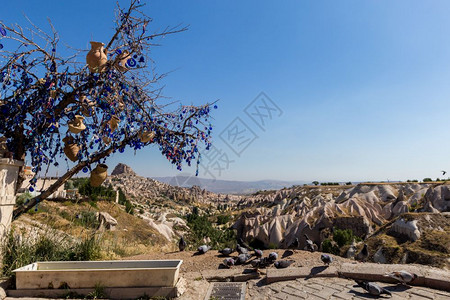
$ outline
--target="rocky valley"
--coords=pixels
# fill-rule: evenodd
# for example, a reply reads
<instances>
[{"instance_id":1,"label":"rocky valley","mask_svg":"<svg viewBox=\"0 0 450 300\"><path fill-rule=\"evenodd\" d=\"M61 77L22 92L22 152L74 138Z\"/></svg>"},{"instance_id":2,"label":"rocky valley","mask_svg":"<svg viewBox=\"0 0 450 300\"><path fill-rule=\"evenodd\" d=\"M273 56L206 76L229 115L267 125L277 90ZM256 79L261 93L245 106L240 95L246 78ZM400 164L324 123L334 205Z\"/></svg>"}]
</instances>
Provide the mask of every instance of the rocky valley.
<instances>
[{"instance_id":1,"label":"rocky valley","mask_svg":"<svg viewBox=\"0 0 450 300\"><path fill-rule=\"evenodd\" d=\"M319 250L351 258L367 244L369 250L368 261L383 263L422 263L444 268L450 268L450 186L446 182L418 183L362 183L355 185L313 185L295 186L278 190L260 191L250 195L232 195L212 193L197 186L187 188L174 186L138 175L126 165L119 164L102 185L122 192L132 204L133 216L121 213L123 206L117 203L99 203L95 209L87 204L80 203L84 208L56 202L46 205L47 215L34 212L23 216L13 223L17 225L27 223L49 223L48 211L55 212L49 225L74 236L67 228L67 214L77 215L80 210L94 210L99 218L102 211L107 212L115 222L112 231L103 234L113 240L118 238L130 248L117 256L135 255L158 249L174 250L180 236L191 236L195 225L189 217L194 214L204 217L217 235L224 231L233 232L228 241L222 237L213 239L211 231L196 228L197 238L189 240L191 250L196 249L198 243L210 243L213 248L225 245L235 246L236 240L241 238L255 248L287 248L297 239L299 243L298 249L305 249L307 235ZM66 221L54 220L60 211L66 211ZM344 232L346 236L346 241L338 240Z\"/></svg>"}]
</instances>

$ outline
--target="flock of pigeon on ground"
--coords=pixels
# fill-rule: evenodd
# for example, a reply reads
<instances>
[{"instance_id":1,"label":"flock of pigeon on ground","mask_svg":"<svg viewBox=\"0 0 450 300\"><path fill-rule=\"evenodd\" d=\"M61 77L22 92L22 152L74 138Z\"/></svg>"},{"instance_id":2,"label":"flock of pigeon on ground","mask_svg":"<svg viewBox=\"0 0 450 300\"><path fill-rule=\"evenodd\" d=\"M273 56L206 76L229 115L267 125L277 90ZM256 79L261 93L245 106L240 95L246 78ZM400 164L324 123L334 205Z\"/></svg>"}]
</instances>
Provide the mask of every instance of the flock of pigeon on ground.
<instances>
[{"instance_id":1,"label":"flock of pigeon on ground","mask_svg":"<svg viewBox=\"0 0 450 300\"><path fill-rule=\"evenodd\" d=\"M271 252L267 257L263 257L263 251L258 249L253 249L251 254L250 251L251 247L240 238L235 249L227 248L217 251L222 255L226 257L221 265L229 269L235 265L245 265L250 264L256 271L260 268L266 268L273 264L277 269L288 268L295 260L277 260L279 255L275 252ZM362 288L370 294L374 296L379 296L384 294L392 296L391 292L375 283L361 280L355 280L358 286ZM414 281L419 276L406 271L396 271L398 272L387 273L383 276L392 278L396 280L401 284L406 285ZM359 261L366 261L369 256L369 252L366 243L363 248L354 258ZM299 241L297 237L289 248L283 253L282 258L286 258L294 253L291 249L296 250L299 248ZM305 250L312 252L317 251L317 245L313 243L305 233L306 243ZM321 256L321 261L327 266L333 262L333 258L329 255L324 253ZM207 245L203 245L198 247L197 255L204 254L212 248ZM179 242L179 250L184 251L187 245L182 236ZM235 251L239 254L234 257L230 257Z\"/></svg>"}]
</instances>

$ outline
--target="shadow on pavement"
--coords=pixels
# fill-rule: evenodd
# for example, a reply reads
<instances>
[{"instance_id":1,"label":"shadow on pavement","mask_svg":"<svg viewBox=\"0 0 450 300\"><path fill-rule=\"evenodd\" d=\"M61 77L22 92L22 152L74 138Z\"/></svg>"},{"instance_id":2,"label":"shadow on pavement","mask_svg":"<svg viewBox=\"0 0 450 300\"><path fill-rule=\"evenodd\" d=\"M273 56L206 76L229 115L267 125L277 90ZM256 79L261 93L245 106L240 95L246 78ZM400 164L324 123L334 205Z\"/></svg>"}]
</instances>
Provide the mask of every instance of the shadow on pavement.
<instances>
[{"instance_id":1,"label":"shadow on pavement","mask_svg":"<svg viewBox=\"0 0 450 300\"><path fill-rule=\"evenodd\" d=\"M310 272L310 274L307 274L309 275L305 277L305 280L307 280L322 272L328 268L328 266L321 266L317 267L313 267Z\"/></svg>"}]
</instances>

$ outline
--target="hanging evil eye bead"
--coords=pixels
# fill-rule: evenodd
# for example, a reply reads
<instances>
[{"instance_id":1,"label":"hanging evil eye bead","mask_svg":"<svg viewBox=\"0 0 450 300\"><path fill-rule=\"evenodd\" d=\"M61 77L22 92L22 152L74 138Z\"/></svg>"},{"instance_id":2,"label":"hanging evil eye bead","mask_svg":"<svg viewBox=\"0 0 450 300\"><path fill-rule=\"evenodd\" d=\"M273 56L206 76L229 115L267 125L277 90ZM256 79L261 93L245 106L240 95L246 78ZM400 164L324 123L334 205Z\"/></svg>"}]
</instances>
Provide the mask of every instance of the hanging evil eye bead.
<instances>
[{"instance_id":1,"label":"hanging evil eye bead","mask_svg":"<svg viewBox=\"0 0 450 300\"><path fill-rule=\"evenodd\" d=\"M87 173L88 172L88 168L86 167L85 167L82 169L83 173Z\"/></svg>"},{"instance_id":2,"label":"hanging evil eye bead","mask_svg":"<svg viewBox=\"0 0 450 300\"><path fill-rule=\"evenodd\" d=\"M6 30L2 27L0 27L0 33L2 36L6 36Z\"/></svg>"},{"instance_id":3,"label":"hanging evil eye bead","mask_svg":"<svg viewBox=\"0 0 450 300\"><path fill-rule=\"evenodd\" d=\"M130 58L129 60L128 58L126 65L129 67L135 67L136 65L137 64L135 59L134 58Z\"/></svg>"}]
</instances>

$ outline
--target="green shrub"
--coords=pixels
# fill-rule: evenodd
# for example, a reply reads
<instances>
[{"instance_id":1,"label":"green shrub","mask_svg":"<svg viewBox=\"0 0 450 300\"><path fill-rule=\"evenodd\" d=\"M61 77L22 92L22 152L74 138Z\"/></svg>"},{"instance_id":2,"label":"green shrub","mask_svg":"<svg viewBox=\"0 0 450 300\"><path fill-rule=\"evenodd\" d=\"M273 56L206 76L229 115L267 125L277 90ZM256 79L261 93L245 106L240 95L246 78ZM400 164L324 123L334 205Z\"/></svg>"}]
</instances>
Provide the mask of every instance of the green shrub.
<instances>
[{"instance_id":1,"label":"green shrub","mask_svg":"<svg viewBox=\"0 0 450 300\"><path fill-rule=\"evenodd\" d=\"M353 231L350 229L345 229L345 230L334 227L333 230L333 240L337 243L339 247L341 247L345 245L350 245L354 240L357 241L361 241L363 240L359 237L353 234Z\"/></svg>"},{"instance_id":2,"label":"green shrub","mask_svg":"<svg viewBox=\"0 0 450 300\"><path fill-rule=\"evenodd\" d=\"M353 239L357 239L356 238L353 234L352 230L350 229L341 230L341 229L334 228L333 236L333 240L337 243L339 247L350 244L352 243Z\"/></svg>"},{"instance_id":3,"label":"green shrub","mask_svg":"<svg viewBox=\"0 0 450 300\"><path fill-rule=\"evenodd\" d=\"M116 192L114 190L110 184L108 187L101 186L97 187L92 187L88 178L83 178L81 179L77 179L75 184L75 180L73 185L77 187L78 189L79 194L86 196L88 196L91 200L96 201L101 200L110 201L114 201Z\"/></svg>"},{"instance_id":4,"label":"green shrub","mask_svg":"<svg viewBox=\"0 0 450 300\"><path fill-rule=\"evenodd\" d=\"M213 227L213 223L209 219L207 215L200 216L195 214L189 214L187 217L187 224L191 231L185 237L190 248L194 250L201 244L204 237L209 237L211 240L210 246L214 249L218 249L228 247L235 247L236 236L235 232L231 229L228 228L223 230Z\"/></svg>"},{"instance_id":5,"label":"green shrub","mask_svg":"<svg viewBox=\"0 0 450 300\"><path fill-rule=\"evenodd\" d=\"M126 196L120 187L118 188L119 196L118 198L119 204L124 205L125 205L125 203L127 200Z\"/></svg>"},{"instance_id":6,"label":"green shrub","mask_svg":"<svg viewBox=\"0 0 450 300\"><path fill-rule=\"evenodd\" d=\"M231 217L230 215L221 215L217 216L217 224L220 225L226 224L230 221Z\"/></svg>"},{"instance_id":7,"label":"green shrub","mask_svg":"<svg viewBox=\"0 0 450 300\"><path fill-rule=\"evenodd\" d=\"M340 250L338 246L333 244L329 239L325 239L322 243L322 251L326 253L330 253L335 255L339 255L340 254Z\"/></svg>"},{"instance_id":8,"label":"green shrub","mask_svg":"<svg viewBox=\"0 0 450 300\"><path fill-rule=\"evenodd\" d=\"M424 177L423 182L432 182L432 179L430 178L425 178Z\"/></svg>"},{"instance_id":9,"label":"green shrub","mask_svg":"<svg viewBox=\"0 0 450 300\"><path fill-rule=\"evenodd\" d=\"M133 215L134 213L134 207L132 203L130 201L126 200L125 205L125 211L130 214Z\"/></svg>"}]
</instances>

